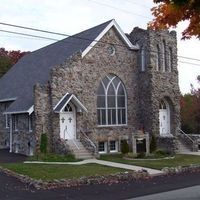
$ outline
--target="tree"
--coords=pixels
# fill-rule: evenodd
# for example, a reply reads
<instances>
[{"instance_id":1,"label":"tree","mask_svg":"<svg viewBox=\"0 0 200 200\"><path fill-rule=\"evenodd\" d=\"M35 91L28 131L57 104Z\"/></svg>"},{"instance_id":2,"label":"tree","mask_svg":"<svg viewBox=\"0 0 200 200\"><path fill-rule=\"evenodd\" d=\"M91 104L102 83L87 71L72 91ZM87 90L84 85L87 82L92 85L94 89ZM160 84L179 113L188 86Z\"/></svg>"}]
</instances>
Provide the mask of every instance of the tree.
<instances>
[{"instance_id":1,"label":"tree","mask_svg":"<svg viewBox=\"0 0 200 200\"><path fill-rule=\"evenodd\" d=\"M175 28L179 22L184 21L189 21L189 25L188 26L182 33L182 39L189 39L193 36L198 37L196 38L200 39L200 1L198 0L153 0L155 4L159 4L157 6L152 8L151 11L155 18L148 25L148 27L154 29L154 30L165 29L170 29L168 28L173 27Z\"/></svg>"},{"instance_id":2,"label":"tree","mask_svg":"<svg viewBox=\"0 0 200 200\"><path fill-rule=\"evenodd\" d=\"M190 94L185 94L185 95L181 97L181 116L182 130L186 132L187 133L193 133L200 134L200 86L198 89L194 89L193 85ZM200 76L198 76L198 81L200 85Z\"/></svg>"},{"instance_id":3,"label":"tree","mask_svg":"<svg viewBox=\"0 0 200 200\"><path fill-rule=\"evenodd\" d=\"M10 68L12 66L23 56L27 53L29 52L22 52L18 50L19 51L13 51L15 50L9 51L5 50L5 48L0 48L0 77L4 75Z\"/></svg>"}]
</instances>

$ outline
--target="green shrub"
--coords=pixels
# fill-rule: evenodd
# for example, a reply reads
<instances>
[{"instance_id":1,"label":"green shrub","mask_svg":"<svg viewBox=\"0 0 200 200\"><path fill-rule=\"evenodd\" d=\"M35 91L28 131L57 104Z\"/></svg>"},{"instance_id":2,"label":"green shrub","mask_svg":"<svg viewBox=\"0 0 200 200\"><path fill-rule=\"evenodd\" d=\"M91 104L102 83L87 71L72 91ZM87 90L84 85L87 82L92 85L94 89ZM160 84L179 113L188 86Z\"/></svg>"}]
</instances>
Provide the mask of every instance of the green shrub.
<instances>
[{"instance_id":1,"label":"green shrub","mask_svg":"<svg viewBox=\"0 0 200 200\"><path fill-rule=\"evenodd\" d=\"M150 147L150 153L154 152L155 150L156 152L157 147L156 142L156 138L154 134L153 134L151 138Z\"/></svg>"},{"instance_id":2,"label":"green shrub","mask_svg":"<svg viewBox=\"0 0 200 200\"><path fill-rule=\"evenodd\" d=\"M168 151L160 149L159 149L154 152L154 153L156 157L165 157L170 155L170 153Z\"/></svg>"},{"instance_id":3,"label":"green shrub","mask_svg":"<svg viewBox=\"0 0 200 200\"><path fill-rule=\"evenodd\" d=\"M145 152L142 152L137 154L137 158L145 158L146 156Z\"/></svg>"},{"instance_id":4,"label":"green shrub","mask_svg":"<svg viewBox=\"0 0 200 200\"><path fill-rule=\"evenodd\" d=\"M47 153L47 145L48 141L47 134L46 133L42 133L41 135L40 148L40 152L43 153Z\"/></svg>"},{"instance_id":5,"label":"green shrub","mask_svg":"<svg viewBox=\"0 0 200 200\"><path fill-rule=\"evenodd\" d=\"M127 140L122 140L121 143L121 150L122 154L127 154L129 151L129 146L127 142Z\"/></svg>"},{"instance_id":6,"label":"green shrub","mask_svg":"<svg viewBox=\"0 0 200 200\"><path fill-rule=\"evenodd\" d=\"M36 161L52 162L73 162L80 161L80 159L76 159L74 155L72 154L62 155L51 153L40 153L36 155L28 158L29 161L33 161L38 160Z\"/></svg>"},{"instance_id":7,"label":"green shrub","mask_svg":"<svg viewBox=\"0 0 200 200\"><path fill-rule=\"evenodd\" d=\"M137 153L134 153L130 152L125 156L128 158L136 158L137 157Z\"/></svg>"}]
</instances>

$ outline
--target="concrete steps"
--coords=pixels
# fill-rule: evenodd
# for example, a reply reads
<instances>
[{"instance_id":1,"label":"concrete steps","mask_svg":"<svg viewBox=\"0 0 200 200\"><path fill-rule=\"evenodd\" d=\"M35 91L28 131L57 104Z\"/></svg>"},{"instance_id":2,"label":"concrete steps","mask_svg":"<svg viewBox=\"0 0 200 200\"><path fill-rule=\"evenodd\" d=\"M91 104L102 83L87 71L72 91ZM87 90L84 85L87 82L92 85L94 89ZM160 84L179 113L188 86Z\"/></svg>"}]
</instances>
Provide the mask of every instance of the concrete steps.
<instances>
[{"instance_id":1,"label":"concrete steps","mask_svg":"<svg viewBox=\"0 0 200 200\"><path fill-rule=\"evenodd\" d=\"M73 140L69 140L67 141L66 141L70 148L73 153L77 159L90 159L95 157L83 146L83 145L80 141L76 140L72 141Z\"/></svg>"},{"instance_id":2,"label":"concrete steps","mask_svg":"<svg viewBox=\"0 0 200 200\"><path fill-rule=\"evenodd\" d=\"M183 153L187 154L191 152L192 152L184 143L179 140L177 142L177 153L178 153L185 154Z\"/></svg>"}]
</instances>

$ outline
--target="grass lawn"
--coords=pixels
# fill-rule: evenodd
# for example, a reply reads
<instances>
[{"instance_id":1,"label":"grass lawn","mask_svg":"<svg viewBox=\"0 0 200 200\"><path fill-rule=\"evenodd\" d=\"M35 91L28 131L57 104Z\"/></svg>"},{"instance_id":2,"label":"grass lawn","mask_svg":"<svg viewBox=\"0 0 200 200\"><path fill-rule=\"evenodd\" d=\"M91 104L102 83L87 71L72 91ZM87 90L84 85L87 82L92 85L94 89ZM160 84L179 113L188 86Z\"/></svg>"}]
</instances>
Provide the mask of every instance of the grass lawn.
<instances>
[{"instance_id":1,"label":"grass lawn","mask_svg":"<svg viewBox=\"0 0 200 200\"><path fill-rule=\"evenodd\" d=\"M79 159L75 159L74 155L72 154L65 155L53 154L49 153L45 154L39 153L41 154L29 157L28 158L27 160L30 161L37 161L52 162L76 162L81 160Z\"/></svg>"},{"instance_id":2,"label":"grass lawn","mask_svg":"<svg viewBox=\"0 0 200 200\"><path fill-rule=\"evenodd\" d=\"M177 154L174 159L153 160L138 160L140 159L129 160L123 159L121 154L117 154L115 155L101 155L100 159L109 161L122 163L135 165L140 166L147 167L155 169L161 169L165 167L170 167L183 166L187 166L191 164L200 164L200 156L190 155L185 155Z\"/></svg>"},{"instance_id":3,"label":"grass lawn","mask_svg":"<svg viewBox=\"0 0 200 200\"><path fill-rule=\"evenodd\" d=\"M9 169L20 174L27 175L32 178L37 179L47 180L60 179L76 179L82 177L96 176L101 175L105 175L114 174L119 172L123 172L128 171L122 169L109 167L95 164L88 164L79 166L69 165L54 165L34 164L27 164L18 163L14 164L1 164L2 167Z\"/></svg>"}]
</instances>

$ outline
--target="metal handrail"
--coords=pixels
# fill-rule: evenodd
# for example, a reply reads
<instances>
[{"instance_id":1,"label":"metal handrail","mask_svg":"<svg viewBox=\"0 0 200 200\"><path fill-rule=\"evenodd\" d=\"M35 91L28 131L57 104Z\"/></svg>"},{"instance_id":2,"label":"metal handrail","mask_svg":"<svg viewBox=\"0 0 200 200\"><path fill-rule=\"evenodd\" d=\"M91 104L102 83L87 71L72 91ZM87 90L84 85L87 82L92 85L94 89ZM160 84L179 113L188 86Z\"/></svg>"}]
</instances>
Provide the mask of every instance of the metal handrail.
<instances>
[{"instance_id":1,"label":"metal handrail","mask_svg":"<svg viewBox=\"0 0 200 200\"><path fill-rule=\"evenodd\" d=\"M84 136L89 143L90 141L90 143L93 147L95 151L96 152L97 152L97 148L93 141L81 130L80 131Z\"/></svg>"},{"instance_id":2,"label":"metal handrail","mask_svg":"<svg viewBox=\"0 0 200 200\"><path fill-rule=\"evenodd\" d=\"M80 149L78 145L76 143L74 139L74 138L71 137L71 134L68 133L67 128L65 128L64 132L64 136L66 132L69 136L70 140L72 140L73 143L78 150Z\"/></svg>"},{"instance_id":3,"label":"metal handrail","mask_svg":"<svg viewBox=\"0 0 200 200\"><path fill-rule=\"evenodd\" d=\"M187 134L182 130L179 128L179 131L185 136L193 143L195 143L195 141Z\"/></svg>"}]
</instances>

